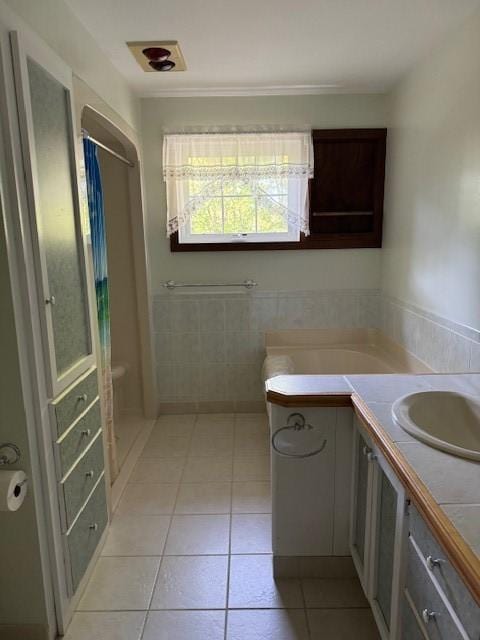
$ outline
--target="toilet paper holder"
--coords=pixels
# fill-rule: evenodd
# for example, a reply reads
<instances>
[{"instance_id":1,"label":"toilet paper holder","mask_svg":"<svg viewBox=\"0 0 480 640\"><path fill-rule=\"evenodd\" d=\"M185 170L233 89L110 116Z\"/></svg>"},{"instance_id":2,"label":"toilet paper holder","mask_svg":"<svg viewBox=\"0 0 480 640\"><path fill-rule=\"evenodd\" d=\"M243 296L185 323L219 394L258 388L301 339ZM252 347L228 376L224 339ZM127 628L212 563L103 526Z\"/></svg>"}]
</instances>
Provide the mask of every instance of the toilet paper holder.
<instances>
[{"instance_id":1,"label":"toilet paper holder","mask_svg":"<svg viewBox=\"0 0 480 640\"><path fill-rule=\"evenodd\" d=\"M21 456L21 452L17 445L10 443L4 443L0 445L0 466L11 465L16 464L20 460Z\"/></svg>"}]
</instances>

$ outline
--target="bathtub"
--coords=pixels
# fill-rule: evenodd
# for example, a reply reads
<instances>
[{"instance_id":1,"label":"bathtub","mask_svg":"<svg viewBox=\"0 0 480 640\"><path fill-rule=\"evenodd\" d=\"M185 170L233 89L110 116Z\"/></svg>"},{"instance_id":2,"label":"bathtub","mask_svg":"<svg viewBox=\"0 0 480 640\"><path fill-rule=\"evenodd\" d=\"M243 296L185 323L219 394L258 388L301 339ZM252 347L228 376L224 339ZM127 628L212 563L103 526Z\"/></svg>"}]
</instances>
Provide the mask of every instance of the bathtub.
<instances>
[{"instance_id":1,"label":"bathtub","mask_svg":"<svg viewBox=\"0 0 480 640\"><path fill-rule=\"evenodd\" d=\"M351 374L426 373L430 371L423 363L384 336L381 332L375 329L337 330L322 329L318 330L294 330L266 332L266 355L263 367L263 380L280 375L290 374L343 375Z\"/></svg>"}]
</instances>

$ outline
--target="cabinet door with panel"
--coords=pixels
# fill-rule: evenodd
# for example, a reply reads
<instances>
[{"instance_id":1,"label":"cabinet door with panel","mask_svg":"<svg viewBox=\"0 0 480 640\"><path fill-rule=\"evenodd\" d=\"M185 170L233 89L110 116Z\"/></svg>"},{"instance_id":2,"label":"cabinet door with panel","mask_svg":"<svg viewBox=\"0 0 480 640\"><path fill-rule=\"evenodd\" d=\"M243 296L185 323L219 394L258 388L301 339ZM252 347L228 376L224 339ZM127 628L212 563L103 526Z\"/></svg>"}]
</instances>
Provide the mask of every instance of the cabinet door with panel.
<instances>
[{"instance_id":1,"label":"cabinet door with panel","mask_svg":"<svg viewBox=\"0 0 480 640\"><path fill-rule=\"evenodd\" d=\"M368 589L369 545L371 514L372 470L372 445L355 418L354 423L353 453L352 494L350 526L350 550L363 588L366 593Z\"/></svg>"},{"instance_id":2,"label":"cabinet door with panel","mask_svg":"<svg viewBox=\"0 0 480 640\"><path fill-rule=\"evenodd\" d=\"M351 525L350 542L351 553L365 593L371 605L382 640L397 640L399 636L399 605L401 582L403 578L404 550L407 536L406 519L406 499L403 487L385 459L371 441L359 422L355 419L354 450L353 457Z\"/></svg>"},{"instance_id":3,"label":"cabinet door with panel","mask_svg":"<svg viewBox=\"0 0 480 640\"><path fill-rule=\"evenodd\" d=\"M369 560L370 564L370 578L369 591L370 601L377 625L383 638L392 640L399 638L401 585L403 578L404 553L408 532L406 525L407 502L403 486L380 452L375 447L372 456L373 471L371 515L372 519Z\"/></svg>"},{"instance_id":4,"label":"cabinet door with panel","mask_svg":"<svg viewBox=\"0 0 480 640\"><path fill-rule=\"evenodd\" d=\"M38 294L46 360L49 371L48 384L50 397L56 396L94 363L91 323L91 300L88 287L84 238L82 231L72 110L72 75L70 70L55 60L46 60L41 50L37 51L33 42L24 43L15 31L11 36L18 110L21 129L22 150L32 231L34 238Z\"/></svg>"}]
</instances>

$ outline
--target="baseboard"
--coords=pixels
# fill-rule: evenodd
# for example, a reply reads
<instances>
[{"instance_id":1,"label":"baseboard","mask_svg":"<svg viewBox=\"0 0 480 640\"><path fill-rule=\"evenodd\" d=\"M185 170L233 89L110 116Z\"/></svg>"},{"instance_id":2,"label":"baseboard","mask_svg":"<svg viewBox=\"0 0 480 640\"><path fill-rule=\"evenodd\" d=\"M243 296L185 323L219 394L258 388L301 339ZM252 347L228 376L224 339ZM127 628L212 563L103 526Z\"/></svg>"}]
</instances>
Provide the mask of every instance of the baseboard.
<instances>
[{"instance_id":1,"label":"baseboard","mask_svg":"<svg viewBox=\"0 0 480 640\"><path fill-rule=\"evenodd\" d=\"M111 512L113 513L119 501L124 489L133 470L155 425L155 420L145 419L145 424L137 436L127 455L121 468L111 488Z\"/></svg>"},{"instance_id":2,"label":"baseboard","mask_svg":"<svg viewBox=\"0 0 480 640\"><path fill-rule=\"evenodd\" d=\"M357 573L352 560L351 556L273 556L273 569L274 577L279 578L345 578L356 577Z\"/></svg>"}]
</instances>

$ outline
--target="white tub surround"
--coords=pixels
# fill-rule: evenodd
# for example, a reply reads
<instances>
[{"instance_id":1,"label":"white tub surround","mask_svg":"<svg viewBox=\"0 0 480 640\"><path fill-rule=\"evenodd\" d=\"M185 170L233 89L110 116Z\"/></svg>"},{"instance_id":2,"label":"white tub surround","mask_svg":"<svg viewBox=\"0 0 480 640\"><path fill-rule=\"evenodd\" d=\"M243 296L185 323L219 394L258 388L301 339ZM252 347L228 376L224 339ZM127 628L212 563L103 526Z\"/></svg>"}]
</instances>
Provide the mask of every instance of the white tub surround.
<instances>
[{"instance_id":1,"label":"white tub surround","mask_svg":"<svg viewBox=\"0 0 480 640\"><path fill-rule=\"evenodd\" d=\"M364 375L332 376L312 375L280 376L267 381L267 397L272 409L271 424L276 428L285 425L291 413L302 413L313 426L322 423L326 439L331 441L331 456L335 453L333 433L342 434L337 425L322 421L330 411L344 412L347 404L352 408L363 431L397 476L409 498L420 512L450 561L475 600L480 604L480 562L478 542L480 538L479 503L480 467L477 462L461 459L429 447L419 442L394 423L391 413L393 401L408 393L436 389L456 391L480 397L480 374L444 375L440 374L398 375ZM302 526L297 525L303 521L311 523L318 517L318 513L303 514L298 521L287 521L282 513L275 513L276 505L275 492L284 491L284 505L299 503L298 470L305 460L287 459L290 465L290 481L275 477L276 469L273 464L273 542L274 556L286 554L293 556L317 555L318 551L308 546ZM328 539L332 551L341 539L338 528L332 529L332 519L342 511L334 503L325 503L325 487L316 474L311 480L307 498L307 508L318 494L323 498L317 502L329 513L317 549L324 549L323 542ZM330 475L329 484L344 488L352 474L351 458L349 464ZM279 529L280 524L288 530Z\"/></svg>"},{"instance_id":2,"label":"white tub surround","mask_svg":"<svg viewBox=\"0 0 480 640\"><path fill-rule=\"evenodd\" d=\"M321 381L323 393L330 393L330 400L321 408L310 409L299 400L299 412L267 403L267 410L270 416L272 447L273 550L276 557L305 557L332 558L327 571L340 570L344 563L343 557L350 556L349 539L349 508L351 492L351 481L353 418L350 399L352 388L344 374L364 373L429 372L428 368L375 329L299 329L266 332L266 356L263 369L270 400L283 405L283 400L274 392L275 381L294 380L299 377L308 385L313 381L313 388ZM315 455L298 458L300 448L302 454L318 451ZM281 562L276 561L279 574L285 575ZM289 429L293 425L299 425L297 429ZM303 420L308 428L302 428Z\"/></svg>"},{"instance_id":3,"label":"white tub surround","mask_svg":"<svg viewBox=\"0 0 480 640\"><path fill-rule=\"evenodd\" d=\"M405 372L424 373L429 371L428 367L396 344L377 329L315 329L311 330L292 330L267 332L265 338L267 355L264 363L263 372L265 380L277 375L294 374L313 374L336 375L364 373L362 374Z\"/></svg>"}]
</instances>

